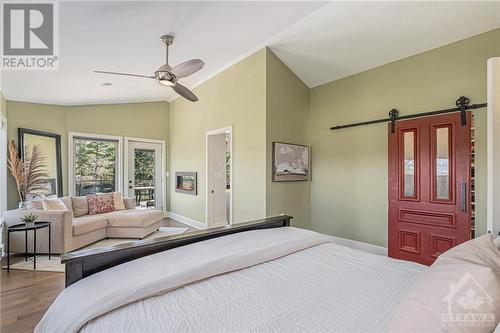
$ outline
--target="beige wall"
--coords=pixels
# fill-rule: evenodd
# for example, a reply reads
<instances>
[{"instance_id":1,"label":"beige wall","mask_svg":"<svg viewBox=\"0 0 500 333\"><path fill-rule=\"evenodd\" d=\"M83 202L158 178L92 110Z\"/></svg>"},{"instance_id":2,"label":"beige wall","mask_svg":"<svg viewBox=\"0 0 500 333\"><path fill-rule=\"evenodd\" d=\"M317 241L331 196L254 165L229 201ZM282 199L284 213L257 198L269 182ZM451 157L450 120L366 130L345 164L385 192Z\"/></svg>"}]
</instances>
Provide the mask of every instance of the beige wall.
<instances>
[{"instance_id":1,"label":"beige wall","mask_svg":"<svg viewBox=\"0 0 500 333\"><path fill-rule=\"evenodd\" d=\"M17 141L17 131L19 127L40 130L60 134L62 143L63 185L64 194L68 194L68 171L67 162L68 132L78 132L157 139L168 140L168 103L164 102L119 104L83 106L71 106L67 107L61 106L7 101L8 117L8 139ZM17 200L14 180L8 175L8 205L10 209L17 206Z\"/></svg>"},{"instance_id":2,"label":"beige wall","mask_svg":"<svg viewBox=\"0 0 500 333\"><path fill-rule=\"evenodd\" d=\"M461 41L311 89L311 114L309 126L310 141L313 149L311 196L311 223L314 230L383 246L387 246L387 184L387 124L380 124L346 129L333 132L329 131L329 126L386 117L390 108L397 107L403 115L451 107L459 95L467 95L473 103L486 102L486 62L488 58L500 55L500 29ZM486 222L486 109L475 111L476 123L476 198L478 233L484 233Z\"/></svg>"},{"instance_id":3,"label":"beige wall","mask_svg":"<svg viewBox=\"0 0 500 333\"><path fill-rule=\"evenodd\" d=\"M241 222L266 217L266 128L265 65L266 53L264 49L248 57L197 87L194 91L199 98L198 102L194 103L178 98L170 104L170 135L169 146L170 176L172 183L170 187L170 211L182 215L205 224L206 176L205 152L207 131L233 125L233 197L234 222ZM175 172L196 171L198 175L198 195L194 196L175 192L174 176Z\"/></svg>"},{"instance_id":4,"label":"beige wall","mask_svg":"<svg viewBox=\"0 0 500 333\"><path fill-rule=\"evenodd\" d=\"M306 124L309 116L309 88L286 67L271 51L267 49L266 66L266 131L267 135L266 152L267 159L266 174L267 186L266 190L267 202L267 216L279 215L285 213L294 217L292 221L293 226L310 227L310 181L292 182L272 182L272 143L276 141L308 145L307 130Z\"/></svg>"}]
</instances>

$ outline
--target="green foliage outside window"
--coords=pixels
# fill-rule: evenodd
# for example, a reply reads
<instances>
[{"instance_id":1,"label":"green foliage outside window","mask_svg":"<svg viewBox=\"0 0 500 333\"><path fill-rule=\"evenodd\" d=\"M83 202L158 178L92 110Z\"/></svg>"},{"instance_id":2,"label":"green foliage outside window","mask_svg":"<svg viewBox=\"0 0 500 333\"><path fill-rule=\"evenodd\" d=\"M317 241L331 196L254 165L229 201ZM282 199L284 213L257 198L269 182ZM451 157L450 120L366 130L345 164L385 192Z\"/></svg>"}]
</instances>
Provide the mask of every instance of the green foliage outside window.
<instances>
[{"instance_id":1,"label":"green foliage outside window","mask_svg":"<svg viewBox=\"0 0 500 333\"><path fill-rule=\"evenodd\" d=\"M155 166L155 154L154 150L141 150L137 149L135 152L134 168L135 170L135 186L154 186Z\"/></svg>"},{"instance_id":2,"label":"green foliage outside window","mask_svg":"<svg viewBox=\"0 0 500 333\"><path fill-rule=\"evenodd\" d=\"M76 186L76 195L84 195L92 193L101 193L112 192L116 190L115 178L116 174L116 160L117 144L113 142L98 141L90 140L75 140L74 147L75 180Z\"/></svg>"}]
</instances>

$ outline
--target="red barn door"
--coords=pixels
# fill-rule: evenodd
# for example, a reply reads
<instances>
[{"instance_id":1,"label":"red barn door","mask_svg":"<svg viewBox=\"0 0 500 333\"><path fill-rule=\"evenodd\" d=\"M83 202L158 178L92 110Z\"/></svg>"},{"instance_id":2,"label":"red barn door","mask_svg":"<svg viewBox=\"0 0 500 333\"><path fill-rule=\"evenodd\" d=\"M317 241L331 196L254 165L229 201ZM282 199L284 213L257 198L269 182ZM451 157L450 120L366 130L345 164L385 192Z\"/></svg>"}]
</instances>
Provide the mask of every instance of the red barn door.
<instances>
[{"instance_id":1,"label":"red barn door","mask_svg":"<svg viewBox=\"0 0 500 333\"><path fill-rule=\"evenodd\" d=\"M429 265L443 252L456 245L470 239L471 221L470 193L471 115L467 112L467 126L461 126L460 112L442 115L397 122L395 133L391 133L389 123L389 169L389 219L388 223L389 257L407 260Z\"/></svg>"}]
</instances>

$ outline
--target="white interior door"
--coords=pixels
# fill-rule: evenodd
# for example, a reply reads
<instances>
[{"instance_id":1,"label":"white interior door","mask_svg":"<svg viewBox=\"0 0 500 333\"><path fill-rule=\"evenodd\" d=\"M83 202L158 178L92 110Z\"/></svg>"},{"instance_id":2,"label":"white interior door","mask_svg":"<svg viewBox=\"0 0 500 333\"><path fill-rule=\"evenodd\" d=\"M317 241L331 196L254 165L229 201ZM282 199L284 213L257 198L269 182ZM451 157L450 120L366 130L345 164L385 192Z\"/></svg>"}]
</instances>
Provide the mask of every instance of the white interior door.
<instances>
[{"instance_id":1,"label":"white interior door","mask_svg":"<svg viewBox=\"0 0 500 333\"><path fill-rule=\"evenodd\" d=\"M207 201L207 217L208 227L214 227L228 224L229 219L228 214L229 210L228 203L227 183L226 174L226 154L227 148L226 133L210 135L207 138Z\"/></svg>"},{"instance_id":2,"label":"white interior door","mask_svg":"<svg viewBox=\"0 0 500 333\"><path fill-rule=\"evenodd\" d=\"M128 164L126 179L126 194L131 197L135 198L137 208L152 209L163 209L162 188L163 184L162 169L162 145L159 143L128 141L128 161L125 162Z\"/></svg>"}]
</instances>

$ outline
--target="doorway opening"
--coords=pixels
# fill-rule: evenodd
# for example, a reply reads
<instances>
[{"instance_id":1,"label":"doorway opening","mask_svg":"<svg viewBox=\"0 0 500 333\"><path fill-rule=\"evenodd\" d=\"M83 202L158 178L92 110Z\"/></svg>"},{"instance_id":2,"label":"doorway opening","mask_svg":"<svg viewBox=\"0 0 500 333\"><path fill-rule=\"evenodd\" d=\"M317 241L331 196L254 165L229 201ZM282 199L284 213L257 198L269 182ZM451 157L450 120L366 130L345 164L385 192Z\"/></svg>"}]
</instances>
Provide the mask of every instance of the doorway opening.
<instances>
[{"instance_id":1,"label":"doorway opening","mask_svg":"<svg viewBox=\"0 0 500 333\"><path fill-rule=\"evenodd\" d=\"M126 187L125 192L127 196L135 198L136 205L136 209L154 209L163 210L165 206L165 186L163 170L165 170L165 145L164 141L129 138L125 138L125 180Z\"/></svg>"},{"instance_id":2,"label":"doorway opening","mask_svg":"<svg viewBox=\"0 0 500 333\"><path fill-rule=\"evenodd\" d=\"M232 126L213 130L206 133L206 223L208 228L227 225L233 223L233 133Z\"/></svg>"}]
</instances>

